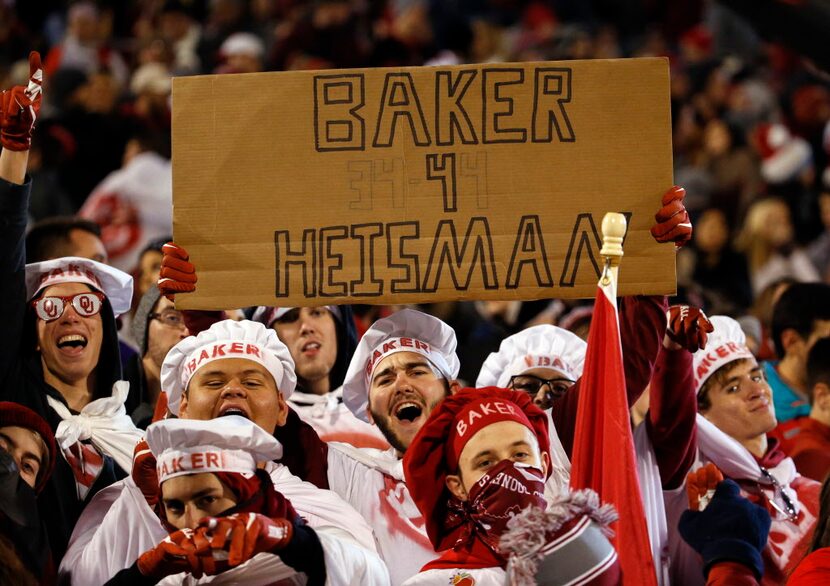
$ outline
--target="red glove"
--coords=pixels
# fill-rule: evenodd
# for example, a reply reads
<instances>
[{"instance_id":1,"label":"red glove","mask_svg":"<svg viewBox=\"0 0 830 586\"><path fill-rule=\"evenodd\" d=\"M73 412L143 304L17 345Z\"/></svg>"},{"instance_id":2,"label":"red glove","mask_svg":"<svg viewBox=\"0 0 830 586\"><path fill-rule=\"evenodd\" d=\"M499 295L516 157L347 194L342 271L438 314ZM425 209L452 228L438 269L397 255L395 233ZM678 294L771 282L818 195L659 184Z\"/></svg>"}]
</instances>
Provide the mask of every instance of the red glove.
<instances>
[{"instance_id":1,"label":"red glove","mask_svg":"<svg viewBox=\"0 0 830 586\"><path fill-rule=\"evenodd\" d=\"M15 151L27 151L31 145L31 137L35 122L40 110L42 99L42 71L40 53L32 51L29 56L30 75L28 87L16 86L0 93L0 143L4 149Z\"/></svg>"},{"instance_id":2,"label":"red glove","mask_svg":"<svg viewBox=\"0 0 830 586\"><path fill-rule=\"evenodd\" d=\"M175 293L185 293L195 291L195 285L197 279L195 266L188 261L189 257L187 251L171 241L162 247L163 256L158 283L158 288L163 295L173 302Z\"/></svg>"},{"instance_id":3,"label":"red glove","mask_svg":"<svg viewBox=\"0 0 830 586\"><path fill-rule=\"evenodd\" d=\"M154 548L142 554L137 561L138 568L142 575L159 579L182 572L188 572L198 579L204 574L202 563L204 554L209 552L209 547L206 541L202 540L200 546L194 538L194 532L190 529L183 529L170 535Z\"/></svg>"},{"instance_id":4,"label":"red glove","mask_svg":"<svg viewBox=\"0 0 830 586\"><path fill-rule=\"evenodd\" d=\"M689 217L683 202L686 193L684 187L674 186L662 196L662 207L655 216L656 223L651 229L651 233L657 242L674 242L678 248L683 246L691 239L692 227Z\"/></svg>"},{"instance_id":5,"label":"red glove","mask_svg":"<svg viewBox=\"0 0 830 586\"><path fill-rule=\"evenodd\" d=\"M156 460L150 450L146 441L143 438L136 446L134 450L133 463L131 475L135 483L139 488L148 504L153 509L158 502L160 490L156 467Z\"/></svg>"},{"instance_id":6,"label":"red glove","mask_svg":"<svg viewBox=\"0 0 830 586\"><path fill-rule=\"evenodd\" d=\"M668 323L666 334L670 339L690 352L705 348L708 338L708 334L714 330L713 326L703 311L695 307L684 305L675 305L670 307L667 313Z\"/></svg>"},{"instance_id":7,"label":"red glove","mask_svg":"<svg viewBox=\"0 0 830 586\"><path fill-rule=\"evenodd\" d=\"M248 560L258 553L267 552L273 553L285 547L293 538L293 525L291 521L281 518L271 518L255 513L238 513L225 517L201 519L196 534L209 540L211 550L224 550L228 552L227 563L229 567L234 567Z\"/></svg>"},{"instance_id":8,"label":"red glove","mask_svg":"<svg viewBox=\"0 0 830 586\"><path fill-rule=\"evenodd\" d=\"M724 478L720 470L713 463L710 463L697 470L690 473L687 477L686 483L687 495L689 499L689 508L694 511L703 510L714 495L717 486Z\"/></svg>"}]
</instances>

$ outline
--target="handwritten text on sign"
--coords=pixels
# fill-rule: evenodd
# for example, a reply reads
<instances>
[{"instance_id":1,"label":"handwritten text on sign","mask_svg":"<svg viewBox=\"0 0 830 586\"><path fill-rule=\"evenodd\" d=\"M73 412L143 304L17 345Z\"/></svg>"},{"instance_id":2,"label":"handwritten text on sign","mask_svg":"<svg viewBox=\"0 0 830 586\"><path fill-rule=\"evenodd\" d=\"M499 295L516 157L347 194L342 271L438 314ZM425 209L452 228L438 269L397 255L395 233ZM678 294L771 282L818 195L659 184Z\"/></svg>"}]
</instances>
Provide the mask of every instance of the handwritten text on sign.
<instances>
[{"instance_id":1,"label":"handwritten text on sign","mask_svg":"<svg viewBox=\"0 0 830 586\"><path fill-rule=\"evenodd\" d=\"M174 187L176 240L188 249L200 273L197 294L182 297L182 306L226 308L256 304L286 306L355 301L375 303L478 299L592 296L600 269L598 225L605 211L625 211L630 221L620 287L624 293L666 293L674 289L672 248L655 245L647 233L662 192L672 183L667 66L663 59L631 60L323 72L277 73L175 79L174 87ZM244 95L245 100L228 100L228 95Z\"/></svg>"}]
</instances>

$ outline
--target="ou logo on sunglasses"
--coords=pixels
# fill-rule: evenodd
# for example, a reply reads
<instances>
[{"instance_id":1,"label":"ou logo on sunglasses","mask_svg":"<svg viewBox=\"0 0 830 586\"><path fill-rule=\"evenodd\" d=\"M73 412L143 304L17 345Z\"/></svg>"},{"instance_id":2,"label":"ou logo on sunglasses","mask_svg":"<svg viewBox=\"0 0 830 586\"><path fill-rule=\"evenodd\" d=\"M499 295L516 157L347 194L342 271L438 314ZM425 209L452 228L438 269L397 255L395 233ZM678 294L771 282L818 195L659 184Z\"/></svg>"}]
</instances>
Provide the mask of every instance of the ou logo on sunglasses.
<instances>
[{"instance_id":1,"label":"ou logo on sunglasses","mask_svg":"<svg viewBox=\"0 0 830 586\"><path fill-rule=\"evenodd\" d=\"M79 299L80 306L82 310L88 314L94 313L94 306L93 299L89 296L81 296Z\"/></svg>"},{"instance_id":2,"label":"ou logo on sunglasses","mask_svg":"<svg viewBox=\"0 0 830 586\"><path fill-rule=\"evenodd\" d=\"M45 303L43 308L44 310L50 318L55 318L58 314L58 309L55 303L50 300Z\"/></svg>"}]
</instances>

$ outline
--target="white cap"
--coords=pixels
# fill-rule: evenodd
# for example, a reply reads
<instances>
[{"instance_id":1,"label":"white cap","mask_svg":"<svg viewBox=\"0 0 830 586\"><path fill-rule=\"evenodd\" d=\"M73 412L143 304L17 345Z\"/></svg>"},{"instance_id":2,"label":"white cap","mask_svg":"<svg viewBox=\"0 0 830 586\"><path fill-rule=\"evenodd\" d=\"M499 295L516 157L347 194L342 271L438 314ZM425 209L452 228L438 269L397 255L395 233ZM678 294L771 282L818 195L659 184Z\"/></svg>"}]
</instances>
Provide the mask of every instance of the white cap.
<instances>
[{"instance_id":1,"label":"white cap","mask_svg":"<svg viewBox=\"0 0 830 586\"><path fill-rule=\"evenodd\" d=\"M575 380L581 376L587 345L585 341L570 331L552 325L542 324L525 329L503 340L498 351L490 354L483 364L476 383L476 388L495 386L505 388L511 377L539 367L555 369L571 380Z\"/></svg>"},{"instance_id":2,"label":"white cap","mask_svg":"<svg viewBox=\"0 0 830 586\"><path fill-rule=\"evenodd\" d=\"M187 387L192 376L202 367L216 360L228 358L241 358L251 360L264 366L273 377L278 389L286 400L297 386L293 360L288 349L277 337L275 332L260 323L246 320L239 321L225 320L214 324L208 329L196 335L186 338L174 346L165 357L160 373L162 390L167 393L169 410L177 416L182 394Z\"/></svg>"},{"instance_id":3,"label":"white cap","mask_svg":"<svg viewBox=\"0 0 830 586\"><path fill-rule=\"evenodd\" d=\"M85 283L106 295L116 317L130 310L133 290L133 278L128 274L115 268L90 259L78 257L63 257L35 263L26 264L25 277L28 301L34 298L45 288L59 283Z\"/></svg>"},{"instance_id":4,"label":"white cap","mask_svg":"<svg viewBox=\"0 0 830 586\"><path fill-rule=\"evenodd\" d=\"M289 312L299 308L293 307L282 307L258 306L253 313L251 319L269 327L277 320ZM342 321L342 314L340 308L335 305L320 306L323 307L333 314L334 317Z\"/></svg>"},{"instance_id":5,"label":"white cap","mask_svg":"<svg viewBox=\"0 0 830 586\"><path fill-rule=\"evenodd\" d=\"M159 484L168 479L181 475L216 472L231 472L241 474L247 478L253 476L258 463L279 459L283 452L282 445L270 434L251 421L243 417L232 415L211 420L167 419L151 424L146 431L146 442L156 459Z\"/></svg>"},{"instance_id":6,"label":"white cap","mask_svg":"<svg viewBox=\"0 0 830 586\"><path fill-rule=\"evenodd\" d=\"M220 54L224 57L243 55L260 58L264 55L265 49L264 44L260 38L252 33L240 32L231 35L223 42L220 48Z\"/></svg>"},{"instance_id":7,"label":"white cap","mask_svg":"<svg viewBox=\"0 0 830 586\"><path fill-rule=\"evenodd\" d=\"M385 357L398 352L413 352L423 355L448 381L457 377L460 367L460 363L456 353L457 340L454 330L448 325L436 317L411 309L403 309L386 318L376 321L365 333L358 344L349 366L343 386L343 401L355 416L364 421L368 422L367 410L369 385L374 369Z\"/></svg>"},{"instance_id":8,"label":"white cap","mask_svg":"<svg viewBox=\"0 0 830 586\"><path fill-rule=\"evenodd\" d=\"M738 322L728 316L713 316L709 319L714 329L709 335L705 349L699 350L693 354L693 370L696 393L699 393L706 380L721 367L738 359L755 357L745 344L746 337Z\"/></svg>"}]
</instances>

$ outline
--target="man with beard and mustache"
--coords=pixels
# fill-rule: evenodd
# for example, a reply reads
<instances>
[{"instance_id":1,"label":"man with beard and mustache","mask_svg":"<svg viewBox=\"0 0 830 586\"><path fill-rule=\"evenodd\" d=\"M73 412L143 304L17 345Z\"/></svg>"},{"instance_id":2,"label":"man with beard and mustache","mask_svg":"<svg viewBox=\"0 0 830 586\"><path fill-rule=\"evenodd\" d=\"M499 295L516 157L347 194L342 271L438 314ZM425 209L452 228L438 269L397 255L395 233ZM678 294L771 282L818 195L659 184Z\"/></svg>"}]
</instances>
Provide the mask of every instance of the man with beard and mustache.
<instances>
[{"instance_id":1,"label":"man with beard and mustache","mask_svg":"<svg viewBox=\"0 0 830 586\"><path fill-rule=\"evenodd\" d=\"M161 380L170 412L183 419L210 420L232 415L246 417L269 433L285 423L288 411L286 399L294 390L296 378L290 353L273 331L256 322L224 320L195 336L189 336L171 349L162 365ZM131 476L101 492L86 508L73 534L69 549L59 571L75 584L100 584L134 564L141 554L157 545L163 529L157 512L159 487L155 458L139 444ZM317 533L323 546L327 574L333 584L387 584L388 580L386 569L377 554L370 528L352 508L334 493L320 489L292 475L287 467L277 462L267 462L264 469L271 477L275 489L289 499L296 510ZM297 448L283 443L284 451Z\"/></svg>"},{"instance_id":2,"label":"man with beard and mustache","mask_svg":"<svg viewBox=\"0 0 830 586\"><path fill-rule=\"evenodd\" d=\"M460 367L456 351L456 336L454 330L438 318L410 309L405 309L374 323L366 332L358 345L346 376L343 393L345 403L355 416L378 427L392 447L387 450L360 448L337 442L328 443L328 484L363 515L373 529L380 553L388 566L393 584L400 584L417 573L424 564L436 556L427 535L423 518L411 497L405 482L401 458L435 406L461 385L455 380Z\"/></svg>"}]
</instances>

